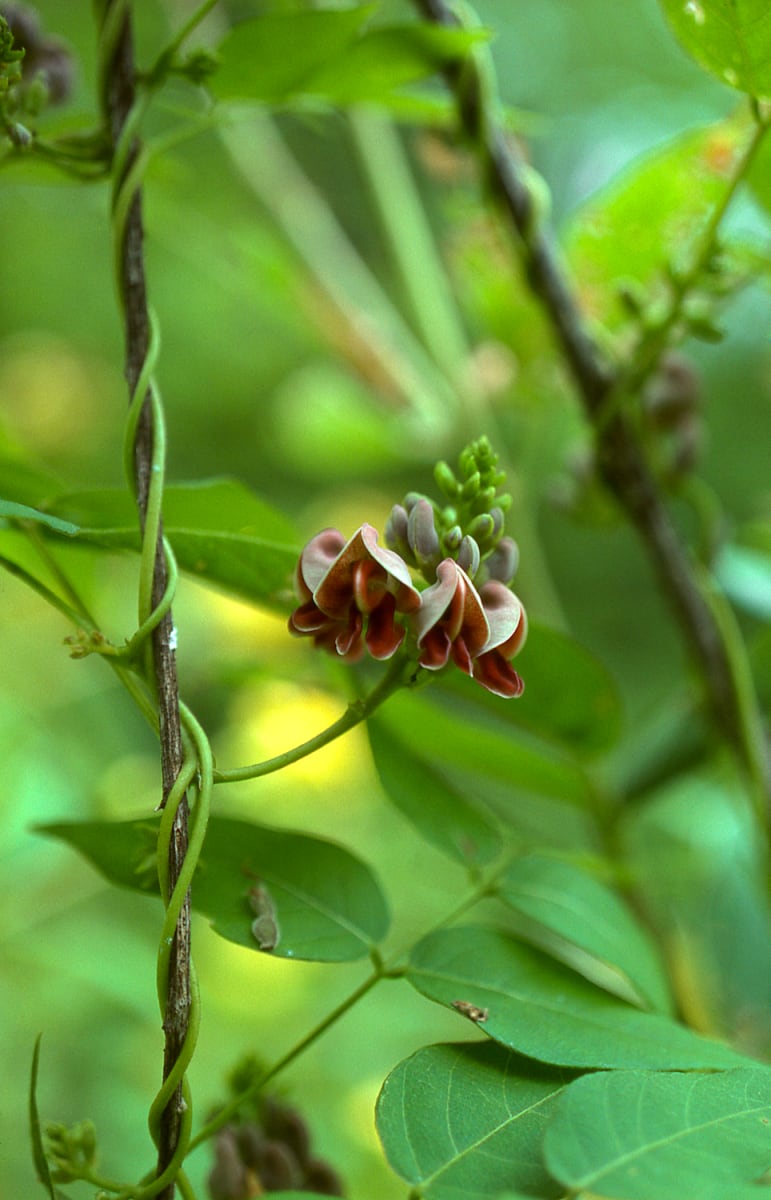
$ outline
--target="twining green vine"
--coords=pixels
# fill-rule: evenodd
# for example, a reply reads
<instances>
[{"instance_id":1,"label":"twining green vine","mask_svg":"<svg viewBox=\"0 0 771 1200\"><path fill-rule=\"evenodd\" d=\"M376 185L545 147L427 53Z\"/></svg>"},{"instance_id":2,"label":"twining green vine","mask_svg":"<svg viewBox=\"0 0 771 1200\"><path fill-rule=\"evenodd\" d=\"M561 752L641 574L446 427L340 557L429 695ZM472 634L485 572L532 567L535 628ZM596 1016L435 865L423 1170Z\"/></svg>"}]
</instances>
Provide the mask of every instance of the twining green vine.
<instances>
[{"instance_id":1,"label":"twining green vine","mask_svg":"<svg viewBox=\"0 0 771 1200\"><path fill-rule=\"evenodd\" d=\"M394 508L385 550L372 527L365 525L348 541L335 530L326 530L308 543L297 571L300 606L291 617L291 631L352 662L367 650L377 659L393 658L383 677L367 695L353 701L340 718L313 738L265 761L229 770L215 770L209 739L187 705L178 702L184 753L179 773L165 796L156 849L158 883L164 910L156 963L157 1002L166 1020L174 942L204 844L214 784L259 778L308 756L364 721L398 689L419 686L450 661L498 696L518 697L524 685L509 663L522 644L526 626L524 610L508 588L515 568L515 546L502 536L504 504L479 464L496 465L488 444L480 441L465 451L465 478L459 481L447 467L437 473L448 502L442 509L413 492ZM141 507L142 532L138 578L138 627L122 648L109 645L62 571L54 570L66 600L14 564L0 560L85 632L72 651L104 655L157 727L157 713L152 701L152 639L172 608L178 581L176 558L162 532L166 439L163 403L154 377L161 346L158 320L148 310L148 342L132 390L126 421L124 460L127 481ZM182 1113L169 1160L133 1185L101 1178L88 1164L95 1137L86 1123L48 1143L60 1163L81 1163L80 1177L123 1200L147 1200L176 1185L186 1200L194 1195L182 1165L189 1153L210 1137L381 981L404 975L403 952L386 963L373 946L371 975L269 1068L260 1073L193 1136L193 1102L186 1073L195 1052L200 1022L200 1002L194 965L188 962L190 1000L182 1045L148 1110L151 1138L160 1146L163 1117L179 1091ZM673 280L672 304L663 320L627 368L615 374L593 352L577 312L559 309L553 320L572 343L577 375L586 367L591 411L599 439L622 412L621 395L641 385L655 366L688 296L715 249L719 226L768 126L759 120L755 134L707 228L690 268ZM151 152L137 141L153 94L168 75L182 68L176 57L183 41L217 1L205 0L143 77L122 123L112 157L112 232L118 293L125 312L124 251L128 224L146 172ZM762 734L744 648L730 613L713 591L710 578L695 570L687 578L699 588L728 663L744 754L759 793L764 785ZM518 228L534 289L550 304L561 290L541 238L540 213L532 181L513 173ZM463 116L487 158L501 165L491 77L472 65L456 78ZM100 80L105 91L108 68L130 10L130 0L97 3L100 18ZM435 929L448 924L495 891L496 880L511 863L506 856L487 877L471 874L473 890ZM140 424L149 412L152 433L146 497L138 497L136 458ZM169 858L179 811L190 803L187 849L178 874L173 878ZM436 19L445 13L443 0L425 0L422 6ZM38 1063L37 1048L33 1062L32 1125L39 1132L34 1092ZM157 598L159 545L166 574L162 597ZM337 585L324 597L324 585L335 575ZM39 1137L34 1143L39 1172L42 1150ZM46 555L40 536L28 530Z\"/></svg>"}]
</instances>

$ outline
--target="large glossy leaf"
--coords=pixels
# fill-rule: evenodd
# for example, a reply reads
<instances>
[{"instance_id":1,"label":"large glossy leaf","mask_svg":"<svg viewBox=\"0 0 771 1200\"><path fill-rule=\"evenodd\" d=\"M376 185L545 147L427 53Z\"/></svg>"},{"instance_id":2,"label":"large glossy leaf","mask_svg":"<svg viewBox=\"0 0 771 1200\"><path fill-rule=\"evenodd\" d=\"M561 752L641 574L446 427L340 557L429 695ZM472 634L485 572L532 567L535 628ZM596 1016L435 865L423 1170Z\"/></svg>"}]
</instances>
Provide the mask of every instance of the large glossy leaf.
<instances>
[{"instance_id":1,"label":"large glossy leaf","mask_svg":"<svg viewBox=\"0 0 771 1200\"><path fill-rule=\"evenodd\" d=\"M638 1004L664 1012L672 1012L668 984L658 953L647 932L618 895L591 875L566 861L536 854L520 857L509 867L496 886L502 900L528 921L523 930L532 940L598 985Z\"/></svg>"},{"instance_id":2,"label":"large glossy leaf","mask_svg":"<svg viewBox=\"0 0 771 1200\"><path fill-rule=\"evenodd\" d=\"M494 859L502 849L501 831L492 814L442 777L427 760L421 758L395 736L392 728L374 717L368 723L368 732L375 766L385 793L391 801L428 841L450 856L462 862L484 864Z\"/></svg>"},{"instance_id":3,"label":"large glossy leaf","mask_svg":"<svg viewBox=\"0 0 771 1200\"><path fill-rule=\"evenodd\" d=\"M387 931L389 920L384 896L367 865L333 842L226 818L211 818L203 851L191 892L193 907L210 918L214 930L229 940L252 949L261 949L252 927L257 913L250 896L256 887L266 893L275 913L279 936L273 952L276 956L324 961L349 961L364 956ZM155 895L158 891L155 861L157 822L139 820L127 822L90 822L41 826L39 831L65 841L79 851L113 883Z\"/></svg>"},{"instance_id":4,"label":"large glossy leaf","mask_svg":"<svg viewBox=\"0 0 771 1200\"><path fill-rule=\"evenodd\" d=\"M299 550L299 540L290 522L236 480L220 479L168 486L164 493L164 528L182 568L207 581L223 586L250 600L285 606L289 601L291 578ZM51 507L56 515L78 524L80 541L109 548L139 549L136 511L131 497L122 490L97 490L63 496Z\"/></svg>"},{"instance_id":5,"label":"large glossy leaf","mask_svg":"<svg viewBox=\"0 0 771 1200\"><path fill-rule=\"evenodd\" d=\"M748 1061L721 1044L707 1040L661 1015L643 1012L606 993L537 950L521 944L505 934L484 927L468 926L437 931L417 944L410 957L407 978L423 995L452 1008L460 1002L488 1012L478 1028L505 1046L545 1062L574 1067L638 1067L668 1069L722 1068L743 1065Z\"/></svg>"},{"instance_id":6,"label":"large glossy leaf","mask_svg":"<svg viewBox=\"0 0 771 1200\"><path fill-rule=\"evenodd\" d=\"M708 1074L689 1074L622 1071L585 1076L569 1085L558 1101L543 1144L548 1169L571 1191L621 1200L684 1200L688 1196L714 1200L761 1200L768 1190L752 1185L771 1164L771 1069L759 1068Z\"/></svg>"},{"instance_id":7,"label":"large glossy leaf","mask_svg":"<svg viewBox=\"0 0 771 1200\"><path fill-rule=\"evenodd\" d=\"M771 918L766 879L766 854L747 798L738 782L732 785L729 777L704 773L683 776L652 794L629 815L620 832L630 875L672 965L672 977L680 1009L692 1024L756 1051L768 1049L771 1032Z\"/></svg>"},{"instance_id":8,"label":"large glossy leaf","mask_svg":"<svg viewBox=\"0 0 771 1200\"><path fill-rule=\"evenodd\" d=\"M559 1190L543 1166L541 1148L544 1126L571 1074L524 1060L492 1042L426 1046L402 1062L387 1077L376 1105L377 1128L389 1163L399 1176L420 1189L420 1194L434 1200L494 1200L505 1190L519 1188L543 1197L558 1196Z\"/></svg>"},{"instance_id":9,"label":"large glossy leaf","mask_svg":"<svg viewBox=\"0 0 771 1200\"><path fill-rule=\"evenodd\" d=\"M443 28L423 23L365 29L375 6L290 12L269 12L235 26L219 46L221 66L210 82L211 90L219 99L244 99L277 105L310 99L331 104L347 104L377 101L387 103L393 90L435 73L443 64L460 59L474 43L487 36L483 31Z\"/></svg>"},{"instance_id":10,"label":"large glossy leaf","mask_svg":"<svg viewBox=\"0 0 771 1200\"><path fill-rule=\"evenodd\" d=\"M725 83L758 98L771 98L771 8L766 0L660 0L670 25L686 49L700 64Z\"/></svg>"},{"instance_id":11,"label":"large glossy leaf","mask_svg":"<svg viewBox=\"0 0 771 1200\"><path fill-rule=\"evenodd\" d=\"M452 709L425 692L402 693L392 699L380 712L379 719L387 725L395 737L419 757L430 762L446 776L457 768L460 773L504 783L515 796L519 792L530 792L577 804L584 804L590 796L589 784L581 767L551 747L543 746L494 718L492 712L477 712L474 719L461 708ZM520 703L498 699L501 706Z\"/></svg>"},{"instance_id":12,"label":"large glossy leaf","mask_svg":"<svg viewBox=\"0 0 771 1200\"><path fill-rule=\"evenodd\" d=\"M448 692L459 711L474 719L485 714L499 722L523 728L560 745L574 754L590 756L609 748L617 739L622 723L621 703L618 689L606 668L580 644L564 633L531 623L526 644L516 664L526 683L524 694L515 701L503 702L458 672L447 672L441 678L436 692Z\"/></svg>"},{"instance_id":13,"label":"large glossy leaf","mask_svg":"<svg viewBox=\"0 0 771 1200\"><path fill-rule=\"evenodd\" d=\"M566 247L584 304L589 312L613 327L628 321L628 313L618 298L617 283L644 289L652 300L669 296L665 267L670 261L679 266L690 261L691 249L712 209L724 195L732 167L752 135L752 127L744 118L736 118L682 136L634 164L606 188L591 197L578 212L566 234Z\"/></svg>"}]
</instances>

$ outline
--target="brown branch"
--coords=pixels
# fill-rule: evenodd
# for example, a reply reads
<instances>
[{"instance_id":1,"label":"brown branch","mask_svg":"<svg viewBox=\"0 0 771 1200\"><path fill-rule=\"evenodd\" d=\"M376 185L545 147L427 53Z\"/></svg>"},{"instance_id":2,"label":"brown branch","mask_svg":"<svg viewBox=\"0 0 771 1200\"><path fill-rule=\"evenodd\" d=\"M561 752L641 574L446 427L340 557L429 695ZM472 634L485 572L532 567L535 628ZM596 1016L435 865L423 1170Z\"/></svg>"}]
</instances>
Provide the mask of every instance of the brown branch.
<instances>
[{"instance_id":1,"label":"brown branch","mask_svg":"<svg viewBox=\"0 0 771 1200\"><path fill-rule=\"evenodd\" d=\"M589 332L549 231L540 224L527 179L527 166L515 144L489 119L482 81L471 63L449 67L444 74L457 99L461 124L480 157L489 187L517 233L529 287L540 301L575 382L585 410L596 431L599 467L604 479L641 537L702 677L711 714L741 758L747 760L739 703L727 652L712 613L696 581L687 552L679 539L631 423L619 409L607 419L601 419L608 410L607 402L617 382L616 373ZM443 26L456 27L460 24L445 0L413 0L425 17Z\"/></svg>"},{"instance_id":2,"label":"brown branch","mask_svg":"<svg viewBox=\"0 0 771 1200\"><path fill-rule=\"evenodd\" d=\"M148 352L150 334L144 263L141 194L138 189L130 202L120 259L120 285L125 316L126 376L132 397ZM181 768L183 756L172 614L170 610L152 634L152 659L158 698L163 796L164 804ZM165 1037L163 1079L168 1077L180 1053L187 1033L190 1007L190 896L188 891L179 916L171 950L168 993L163 1023ZM105 106L113 147L117 142L135 100L135 74L131 20L127 11L105 79ZM153 421L149 392L145 398L138 424L134 452L135 481L141 529L145 527L153 450ZM178 1143L183 1102L181 1084L174 1092L161 1118L158 1151L158 1173L169 1164ZM184 797L175 816L169 851L169 889L175 887L188 847L188 803ZM156 545L152 592L152 605L159 604L168 582L161 530ZM172 1182L159 1196L161 1200L172 1200L176 1188ZM134 144L124 170L129 171L139 151Z\"/></svg>"}]
</instances>

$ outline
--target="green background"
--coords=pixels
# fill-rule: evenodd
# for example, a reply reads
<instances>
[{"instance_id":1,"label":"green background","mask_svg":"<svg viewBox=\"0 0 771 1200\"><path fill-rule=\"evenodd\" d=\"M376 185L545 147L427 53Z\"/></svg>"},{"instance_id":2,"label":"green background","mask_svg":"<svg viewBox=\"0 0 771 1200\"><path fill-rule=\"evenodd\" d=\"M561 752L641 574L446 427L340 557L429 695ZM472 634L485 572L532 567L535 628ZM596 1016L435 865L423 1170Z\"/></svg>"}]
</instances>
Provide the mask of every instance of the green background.
<instances>
[{"instance_id":1,"label":"green background","mask_svg":"<svg viewBox=\"0 0 771 1200\"><path fill-rule=\"evenodd\" d=\"M428 489L433 460L454 457L469 435L487 433L504 452L516 501L509 528L523 548L518 590L533 617L568 629L609 665L623 693L632 730L662 705L683 676L683 656L640 549L623 525L575 523L553 504L569 453L585 441L578 407L502 245L493 245L502 269L491 270L470 165L409 131L403 137L472 342L496 340L506 381L513 355L518 364L488 416L424 412L418 432L353 369L351 347L277 228L283 198L266 205L245 184L215 131L179 145L152 165L145 191L148 285L164 333L159 378L168 413L170 479L236 475L294 519L299 543L327 524L350 532L365 519L382 528L391 504L410 488ZM39 1100L43 1115L68 1122L93 1117L110 1174L131 1176L150 1165L143 1113L159 1081L161 1036L154 992L154 945L161 911L153 901L111 889L67 848L31 835L32 823L144 815L154 806L159 779L154 742L100 661L67 658L64 622L12 578L0 577L0 722L3 873L0 1044L4 1100L0 1173L8 1195L30 1195L33 1176L25 1129L25 1093L34 1037L44 1031ZM0 442L37 460L68 488L120 485L124 409L120 330L111 277L107 185L77 186L12 168L0 175ZM703 73L675 44L655 1L543 0L536 6L481 2L480 16L497 34L492 46L503 99L520 111L533 161L552 189L554 219L564 229L582 202L646 151L734 110L738 96ZM303 645L287 638L283 615L261 613L185 579L175 607L183 694L209 730L222 765L254 761L311 736L341 711L345 689ZM378 792L366 737L360 732L277 777L226 789L219 812L337 838L369 861L386 885L396 917L388 946L404 946L447 909L463 885L463 872L420 841ZM286 1095L312 1115L315 1146L346 1175L353 1199L403 1197L405 1189L384 1166L374 1133L373 1102L386 1072L420 1045L459 1035L457 1019L396 982L383 984L281 1079ZM222 1095L224 1070L245 1050L271 1057L289 1047L363 978L364 967L279 962L224 943L197 916L194 931L205 1023L190 1077L201 1115ZM767 449L771 432L771 302L760 284L730 306L722 345L687 347L702 373L708 433L702 470L736 523L769 512ZM278 128L398 307L405 307L401 286L344 116L282 114ZM93 560L88 599L118 640L132 629L135 559L116 556ZM90 4L39 4L45 25L74 46L80 77L69 113L91 112L94 54ZM138 53L142 62L193 6L172 2L137 5ZM744 199L731 220L767 248L769 230L751 199ZM191 1174L203 1177L207 1155L198 1152ZM178 85L179 103L194 104L189 87ZM259 164L264 180L272 178L269 156Z\"/></svg>"}]
</instances>

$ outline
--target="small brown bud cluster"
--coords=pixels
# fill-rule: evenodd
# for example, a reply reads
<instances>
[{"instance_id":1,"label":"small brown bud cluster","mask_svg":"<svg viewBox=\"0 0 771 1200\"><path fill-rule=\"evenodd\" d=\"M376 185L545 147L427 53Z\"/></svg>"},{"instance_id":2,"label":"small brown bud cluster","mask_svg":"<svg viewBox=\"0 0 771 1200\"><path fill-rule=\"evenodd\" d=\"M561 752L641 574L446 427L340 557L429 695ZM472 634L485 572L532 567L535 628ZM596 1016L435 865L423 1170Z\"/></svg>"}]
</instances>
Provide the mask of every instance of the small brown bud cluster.
<instances>
[{"instance_id":1,"label":"small brown bud cluster","mask_svg":"<svg viewBox=\"0 0 771 1200\"><path fill-rule=\"evenodd\" d=\"M701 383L694 365L681 354L671 351L662 357L657 371L650 380L642 396L644 417L659 447L660 467L664 476L674 483L696 467L702 447L703 427L701 412Z\"/></svg>"},{"instance_id":2,"label":"small brown bud cluster","mask_svg":"<svg viewBox=\"0 0 771 1200\"><path fill-rule=\"evenodd\" d=\"M266 1098L260 1106L258 1119L229 1124L220 1131L214 1143L215 1164L208 1178L208 1190L211 1200L245 1200L271 1193L290 1190L332 1196L344 1196L342 1183L336 1172L326 1161L313 1156L309 1129L304 1119L297 1110L272 1098Z\"/></svg>"},{"instance_id":3,"label":"small brown bud cluster","mask_svg":"<svg viewBox=\"0 0 771 1200\"><path fill-rule=\"evenodd\" d=\"M58 105L67 100L72 92L74 79L72 55L66 45L58 39L47 35L41 28L35 11L23 5L11 4L0 4L0 14L6 20L16 48L25 52L21 64L21 89L25 94L24 111L39 111L45 104Z\"/></svg>"}]
</instances>

